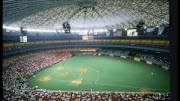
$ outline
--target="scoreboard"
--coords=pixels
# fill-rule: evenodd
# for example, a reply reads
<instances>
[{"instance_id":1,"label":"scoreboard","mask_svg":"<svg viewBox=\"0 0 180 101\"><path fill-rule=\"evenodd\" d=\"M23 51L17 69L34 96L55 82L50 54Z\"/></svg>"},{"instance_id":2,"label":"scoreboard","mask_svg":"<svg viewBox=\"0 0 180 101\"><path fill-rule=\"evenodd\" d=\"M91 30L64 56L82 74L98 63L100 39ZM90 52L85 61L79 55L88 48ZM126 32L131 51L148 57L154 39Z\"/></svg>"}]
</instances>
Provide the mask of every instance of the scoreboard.
<instances>
[{"instance_id":1,"label":"scoreboard","mask_svg":"<svg viewBox=\"0 0 180 101\"><path fill-rule=\"evenodd\" d=\"M137 29L128 29L127 32L127 36L138 36L138 34Z\"/></svg>"},{"instance_id":2,"label":"scoreboard","mask_svg":"<svg viewBox=\"0 0 180 101\"><path fill-rule=\"evenodd\" d=\"M20 36L20 42L27 42L27 36Z\"/></svg>"}]
</instances>

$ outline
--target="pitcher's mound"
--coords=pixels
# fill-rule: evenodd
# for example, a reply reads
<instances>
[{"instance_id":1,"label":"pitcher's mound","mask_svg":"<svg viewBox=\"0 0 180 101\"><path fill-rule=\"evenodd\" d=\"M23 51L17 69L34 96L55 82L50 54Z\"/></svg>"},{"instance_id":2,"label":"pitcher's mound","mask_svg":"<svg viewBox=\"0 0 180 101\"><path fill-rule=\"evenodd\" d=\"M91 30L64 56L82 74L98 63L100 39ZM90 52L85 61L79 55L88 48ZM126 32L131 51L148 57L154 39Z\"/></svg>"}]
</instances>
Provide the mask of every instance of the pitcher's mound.
<instances>
[{"instance_id":1,"label":"pitcher's mound","mask_svg":"<svg viewBox=\"0 0 180 101\"><path fill-rule=\"evenodd\" d=\"M80 69L79 67L79 71L82 73L86 73L88 70L89 69L85 67L81 67Z\"/></svg>"},{"instance_id":2,"label":"pitcher's mound","mask_svg":"<svg viewBox=\"0 0 180 101\"><path fill-rule=\"evenodd\" d=\"M63 72L63 76L65 77L69 76L69 72L65 71L67 72Z\"/></svg>"},{"instance_id":3,"label":"pitcher's mound","mask_svg":"<svg viewBox=\"0 0 180 101\"><path fill-rule=\"evenodd\" d=\"M47 81L51 80L51 77L47 76L40 78L40 81Z\"/></svg>"},{"instance_id":4,"label":"pitcher's mound","mask_svg":"<svg viewBox=\"0 0 180 101\"><path fill-rule=\"evenodd\" d=\"M76 79L72 81L70 82L77 85L83 84L82 83L83 79Z\"/></svg>"}]
</instances>

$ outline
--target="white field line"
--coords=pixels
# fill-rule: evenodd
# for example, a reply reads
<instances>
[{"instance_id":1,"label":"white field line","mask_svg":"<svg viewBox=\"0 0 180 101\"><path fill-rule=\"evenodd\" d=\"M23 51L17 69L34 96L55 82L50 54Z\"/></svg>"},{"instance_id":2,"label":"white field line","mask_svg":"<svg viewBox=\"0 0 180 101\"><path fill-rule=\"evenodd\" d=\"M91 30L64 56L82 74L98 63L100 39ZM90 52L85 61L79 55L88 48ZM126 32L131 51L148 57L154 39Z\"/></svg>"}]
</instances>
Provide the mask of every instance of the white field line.
<instances>
[{"instance_id":1,"label":"white field line","mask_svg":"<svg viewBox=\"0 0 180 101\"><path fill-rule=\"evenodd\" d=\"M97 75L95 82L95 85L98 80L99 82L99 71L96 69L90 68L95 71Z\"/></svg>"},{"instance_id":2,"label":"white field line","mask_svg":"<svg viewBox=\"0 0 180 101\"><path fill-rule=\"evenodd\" d=\"M96 78L95 85L98 80L99 82L99 71L96 71L97 75L97 80Z\"/></svg>"},{"instance_id":3,"label":"white field line","mask_svg":"<svg viewBox=\"0 0 180 101\"><path fill-rule=\"evenodd\" d=\"M83 73L81 72L79 76L78 77L78 78L82 78L81 77Z\"/></svg>"},{"instance_id":4,"label":"white field line","mask_svg":"<svg viewBox=\"0 0 180 101\"><path fill-rule=\"evenodd\" d=\"M102 83L98 83L94 84L91 82L82 82L85 84L97 85L106 86L111 86L115 87L116 86L122 88L143 88L141 87L134 86L128 85L124 85L114 84ZM62 80L56 79L54 80L61 81L66 83L70 83L70 81L66 80ZM163 91L166 89L157 89L145 87L148 89L155 90Z\"/></svg>"}]
</instances>

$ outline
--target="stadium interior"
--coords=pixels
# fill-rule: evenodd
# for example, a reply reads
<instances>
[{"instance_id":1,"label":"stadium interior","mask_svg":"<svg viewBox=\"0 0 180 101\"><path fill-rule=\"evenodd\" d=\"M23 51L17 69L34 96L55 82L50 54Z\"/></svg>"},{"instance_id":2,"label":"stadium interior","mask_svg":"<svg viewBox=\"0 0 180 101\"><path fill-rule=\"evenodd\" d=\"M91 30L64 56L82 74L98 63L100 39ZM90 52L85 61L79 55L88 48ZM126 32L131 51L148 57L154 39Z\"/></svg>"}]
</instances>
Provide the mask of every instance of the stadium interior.
<instances>
[{"instance_id":1,"label":"stadium interior","mask_svg":"<svg viewBox=\"0 0 180 101\"><path fill-rule=\"evenodd\" d=\"M171 58L169 46L170 44L169 33L169 0L28 0L3 0L3 73L2 77L3 81L3 101L170 101L170 56Z\"/></svg>"}]
</instances>

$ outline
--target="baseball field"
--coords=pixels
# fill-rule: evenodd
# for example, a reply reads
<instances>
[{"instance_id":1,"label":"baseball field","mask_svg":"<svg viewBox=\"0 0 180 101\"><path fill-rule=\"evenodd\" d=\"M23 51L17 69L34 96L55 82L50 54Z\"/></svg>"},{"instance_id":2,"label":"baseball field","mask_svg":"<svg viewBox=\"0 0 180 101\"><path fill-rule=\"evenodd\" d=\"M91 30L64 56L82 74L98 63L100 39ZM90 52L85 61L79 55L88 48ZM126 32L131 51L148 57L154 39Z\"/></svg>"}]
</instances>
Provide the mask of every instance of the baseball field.
<instances>
[{"instance_id":1,"label":"baseball field","mask_svg":"<svg viewBox=\"0 0 180 101\"><path fill-rule=\"evenodd\" d=\"M130 60L122 59L118 57L102 56L86 55L76 54L76 55L69 59L65 61L52 65L45 69L36 73L28 78L28 85L31 87L37 87L41 89L56 90L62 90L67 91L65 90L76 91L84 90L103 91L117 91L144 92L169 92L170 88L170 73L167 71L161 68L156 66Z\"/></svg>"}]
</instances>

